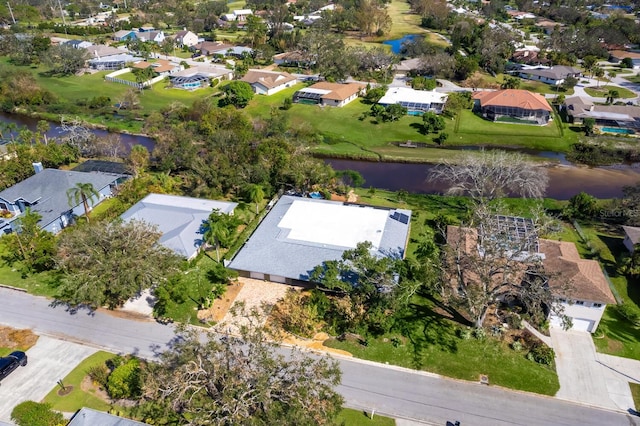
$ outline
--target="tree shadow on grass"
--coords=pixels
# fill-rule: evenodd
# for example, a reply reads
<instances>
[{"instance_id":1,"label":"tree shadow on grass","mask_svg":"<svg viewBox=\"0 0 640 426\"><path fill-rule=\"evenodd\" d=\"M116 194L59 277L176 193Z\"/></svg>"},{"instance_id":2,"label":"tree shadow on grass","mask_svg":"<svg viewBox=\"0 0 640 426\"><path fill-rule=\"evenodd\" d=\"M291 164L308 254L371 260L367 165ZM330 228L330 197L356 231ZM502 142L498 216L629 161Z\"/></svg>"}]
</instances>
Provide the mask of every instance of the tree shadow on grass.
<instances>
[{"instance_id":1,"label":"tree shadow on grass","mask_svg":"<svg viewBox=\"0 0 640 426\"><path fill-rule=\"evenodd\" d=\"M640 342L640 338L637 327L635 327L627 320L619 315L616 311L611 308L607 308L612 310L609 313L611 318L603 318L601 323L606 330L605 334L610 338L621 342L636 343Z\"/></svg>"},{"instance_id":2,"label":"tree shadow on grass","mask_svg":"<svg viewBox=\"0 0 640 426\"><path fill-rule=\"evenodd\" d=\"M421 369L424 364L424 352L427 348L435 346L441 350L451 353L456 353L458 349L457 343L456 330L455 326L447 319L432 309L432 301L420 296L419 303L412 303L402 312L398 316L396 324L400 332L411 342L413 355L413 364L414 368Z\"/></svg>"}]
</instances>

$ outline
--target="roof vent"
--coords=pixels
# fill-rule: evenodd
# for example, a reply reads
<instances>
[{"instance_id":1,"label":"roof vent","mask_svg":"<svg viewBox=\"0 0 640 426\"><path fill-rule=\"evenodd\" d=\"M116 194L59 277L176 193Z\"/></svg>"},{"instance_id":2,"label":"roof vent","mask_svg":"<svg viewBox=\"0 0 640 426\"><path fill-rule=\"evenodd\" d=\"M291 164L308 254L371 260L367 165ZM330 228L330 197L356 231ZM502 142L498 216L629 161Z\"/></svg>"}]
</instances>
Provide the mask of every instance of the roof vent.
<instances>
[{"instance_id":1,"label":"roof vent","mask_svg":"<svg viewBox=\"0 0 640 426\"><path fill-rule=\"evenodd\" d=\"M41 162L33 162L32 165L36 174L42 172L44 168Z\"/></svg>"}]
</instances>

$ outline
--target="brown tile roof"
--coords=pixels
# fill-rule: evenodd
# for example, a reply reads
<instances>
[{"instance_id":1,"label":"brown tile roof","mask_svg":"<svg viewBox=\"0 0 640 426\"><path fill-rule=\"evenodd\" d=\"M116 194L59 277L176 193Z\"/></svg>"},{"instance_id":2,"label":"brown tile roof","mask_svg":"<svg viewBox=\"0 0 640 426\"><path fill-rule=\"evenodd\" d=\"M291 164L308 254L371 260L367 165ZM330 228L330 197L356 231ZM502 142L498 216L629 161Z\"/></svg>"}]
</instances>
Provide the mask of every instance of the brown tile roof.
<instances>
[{"instance_id":1,"label":"brown tile roof","mask_svg":"<svg viewBox=\"0 0 640 426\"><path fill-rule=\"evenodd\" d=\"M570 298L576 300L585 300L612 304L616 302L598 262L594 260L581 259L574 243L539 239L539 251L545 255L543 265L546 272L554 276L550 281L551 291L558 297ZM478 249L477 244L478 238L477 229L463 228L449 225L447 229L447 243L451 248L462 243L462 249L467 253L472 253Z\"/></svg>"},{"instance_id":2,"label":"brown tile roof","mask_svg":"<svg viewBox=\"0 0 640 426\"><path fill-rule=\"evenodd\" d=\"M621 59L628 58L626 57L633 59L640 59L640 53L636 52L632 52L620 50L614 50L609 52L609 55L616 58Z\"/></svg>"},{"instance_id":3,"label":"brown tile roof","mask_svg":"<svg viewBox=\"0 0 640 426\"><path fill-rule=\"evenodd\" d=\"M321 97L324 99L328 99L341 101L347 99L366 87L365 85L358 83L351 83L343 84L327 82L319 82L308 87L310 88L324 90L330 90L331 92L326 94Z\"/></svg>"},{"instance_id":4,"label":"brown tile roof","mask_svg":"<svg viewBox=\"0 0 640 426\"><path fill-rule=\"evenodd\" d=\"M252 84L259 83L268 88L271 89L295 80L297 78L286 72L274 72L255 70L249 70L245 76L240 80Z\"/></svg>"},{"instance_id":5,"label":"brown tile roof","mask_svg":"<svg viewBox=\"0 0 640 426\"><path fill-rule=\"evenodd\" d=\"M625 233L629 238L631 242L634 246L639 242L640 242L640 227L624 226L622 226L623 229Z\"/></svg>"},{"instance_id":6,"label":"brown tile roof","mask_svg":"<svg viewBox=\"0 0 640 426\"><path fill-rule=\"evenodd\" d=\"M551 112L552 110L545 98L539 94L530 92L526 90L512 89L506 89L495 91L478 91L473 94L473 98L480 100L481 106L498 106L515 107L530 110L545 110Z\"/></svg>"},{"instance_id":7,"label":"brown tile roof","mask_svg":"<svg viewBox=\"0 0 640 426\"><path fill-rule=\"evenodd\" d=\"M166 60L159 59L153 63L145 61L140 61L132 65L134 68L143 69L147 68L152 67L155 72L165 72L173 70L176 66L170 62Z\"/></svg>"},{"instance_id":8,"label":"brown tile roof","mask_svg":"<svg viewBox=\"0 0 640 426\"><path fill-rule=\"evenodd\" d=\"M574 243L539 239L540 250L545 256L543 263L545 270L552 274L558 274L558 277L551 279L550 283L552 290L556 288L565 293L567 297L576 300L585 300L610 304L616 303L599 263L595 260L581 259Z\"/></svg>"}]
</instances>

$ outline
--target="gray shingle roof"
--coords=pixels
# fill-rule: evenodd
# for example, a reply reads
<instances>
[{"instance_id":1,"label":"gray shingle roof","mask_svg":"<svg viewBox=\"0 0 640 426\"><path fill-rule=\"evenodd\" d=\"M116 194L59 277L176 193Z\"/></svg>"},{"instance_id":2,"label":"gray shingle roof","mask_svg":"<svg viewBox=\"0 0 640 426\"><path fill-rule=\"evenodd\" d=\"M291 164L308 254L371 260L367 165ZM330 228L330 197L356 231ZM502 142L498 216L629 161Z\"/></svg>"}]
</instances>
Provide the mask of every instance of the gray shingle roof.
<instances>
[{"instance_id":1,"label":"gray shingle roof","mask_svg":"<svg viewBox=\"0 0 640 426\"><path fill-rule=\"evenodd\" d=\"M38 203L31 207L32 211L36 211L42 216L41 223L43 227L47 225L71 209L68 199L67 190L73 187L78 183L91 183L95 190L99 191L125 176L119 174L89 173L51 169L44 170L1 192L0 197L14 204L18 200L22 199L30 204Z\"/></svg>"},{"instance_id":2,"label":"gray shingle roof","mask_svg":"<svg viewBox=\"0 0 640 426\"><path fill-rule=\"evenodd\" d=\"M159 241L164 246L172 250L176 253L189 259L195 255L198 249L202 244L202 226L214 209L218 209L222 213L231 214L237 205L236 203L162 194L150 194L126 211L121 217L124 221L135 220L140 220L157 226L159 231L163 234Z\"/></svg>"},{"instance_id":3,"label":"gray shingle roof","mask_svg":"<svg viewBox=\"0 0 640 426\"><path fill-rule=\"evenodd\" d=\"M84 407L75 414L67 426L143 426L148 424L116 416Z\"/></svg>"},{"instance_id":4,"label":"gray shingle roof","mask_svg":"<svg viewBox=\"0 0 640 426\"><path fill-rule=\"evenodd\" d=\"M399 209L388 209L369 206L363 206L330 201L288 196L283 195L228 266L233 269L274 275L306 281L314 267L326 261L340 259L344 251L356 246L345 246L345 241L340 234L331 229L333 223L336 229L342 227L347 232L353 231L340 223L342 217L363 218L362 222L356 225L357 230L353 235L369 235L379 240L377 246L378 254L403 257L408 236L411 211ZM291 222L286 215L295 203L313 203L303 205L306 212L312 212L314 208L322 209L321 204L339 206L332 214L319 218L315 224L311 224L312 232L317 237L315 242L309 239L304 240L299 228L287 228ZM383 229L378 229L380 222L375 223L365 220L373 214L382 219ZM380 214L386 215L386 221ZM330 242L327 238L334 238Z\"/></svg>"}]
</instances>

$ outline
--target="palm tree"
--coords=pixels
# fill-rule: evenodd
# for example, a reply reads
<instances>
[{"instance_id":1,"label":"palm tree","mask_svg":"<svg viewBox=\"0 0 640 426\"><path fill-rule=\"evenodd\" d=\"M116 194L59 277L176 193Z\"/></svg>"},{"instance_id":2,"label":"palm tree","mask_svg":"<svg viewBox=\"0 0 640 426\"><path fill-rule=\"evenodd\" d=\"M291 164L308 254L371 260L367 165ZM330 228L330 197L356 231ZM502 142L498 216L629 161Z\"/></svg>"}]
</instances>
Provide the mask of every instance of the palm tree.
<instances>
[{"instance_id":1,"label":"palm tree","mask_svg":"<svg viewBox=\"0 0 640 426\"><path fill-rule=\"evenodd\" d=\"M614 103L616 99L620 97L618 90L614 89L609 89L606 99L606 103L608 104L612 104Z\"/></svg>"},{"instance_id":2,"label":"palm tree","mask_svg":"<svg viewBox=\"0 0 640 426\"><path fill-rule=\"evenodd\" d=\"M602 68L598 67L597 67L593 69L593 74L596 78L597 82L597 88L599 88L600 80L604 75L604 71Z\"/></svg>"},{"instance_id":3,"label":"palm tree","mask_svg":"<svg viewBox=\"0 0 640 426\"><path fill-rule=\"evenodd\" d=\"M247 196L251 202L255 203L256 207L256 215L260 214L259 213L259 204L264 198L265 194L264 190L261 185L255 184L249 184L246 189Z\"/></svg>"},{"instance_id":4,"label":"palm tree","mask_svg":"<svg viewBox=\"0 0 640 426\"><path fill-rule=\"evenodd\" d=\"M231 228L232 222L229 215L223 213L216 209L211 214L205 224L205 229L203 239L209 244L215 246L217 257L217 261L220 262L219 247L227 245L231 236L232 230Z\"/></svg>"},{"instance_id":5,"label":"palm tree","mask_svg":"<svg viewBox=\"0 0 640 426\"><path fill-rule=\"evenodd\" d=\"M75 186L67 190L67 194L69 206L72 208L82 202L84 209L87 222L89 222L89 201L95 197L99 199L100 195L98 191L95 189L91 183L77 183Z\"/></svg>"}]
</instances>

